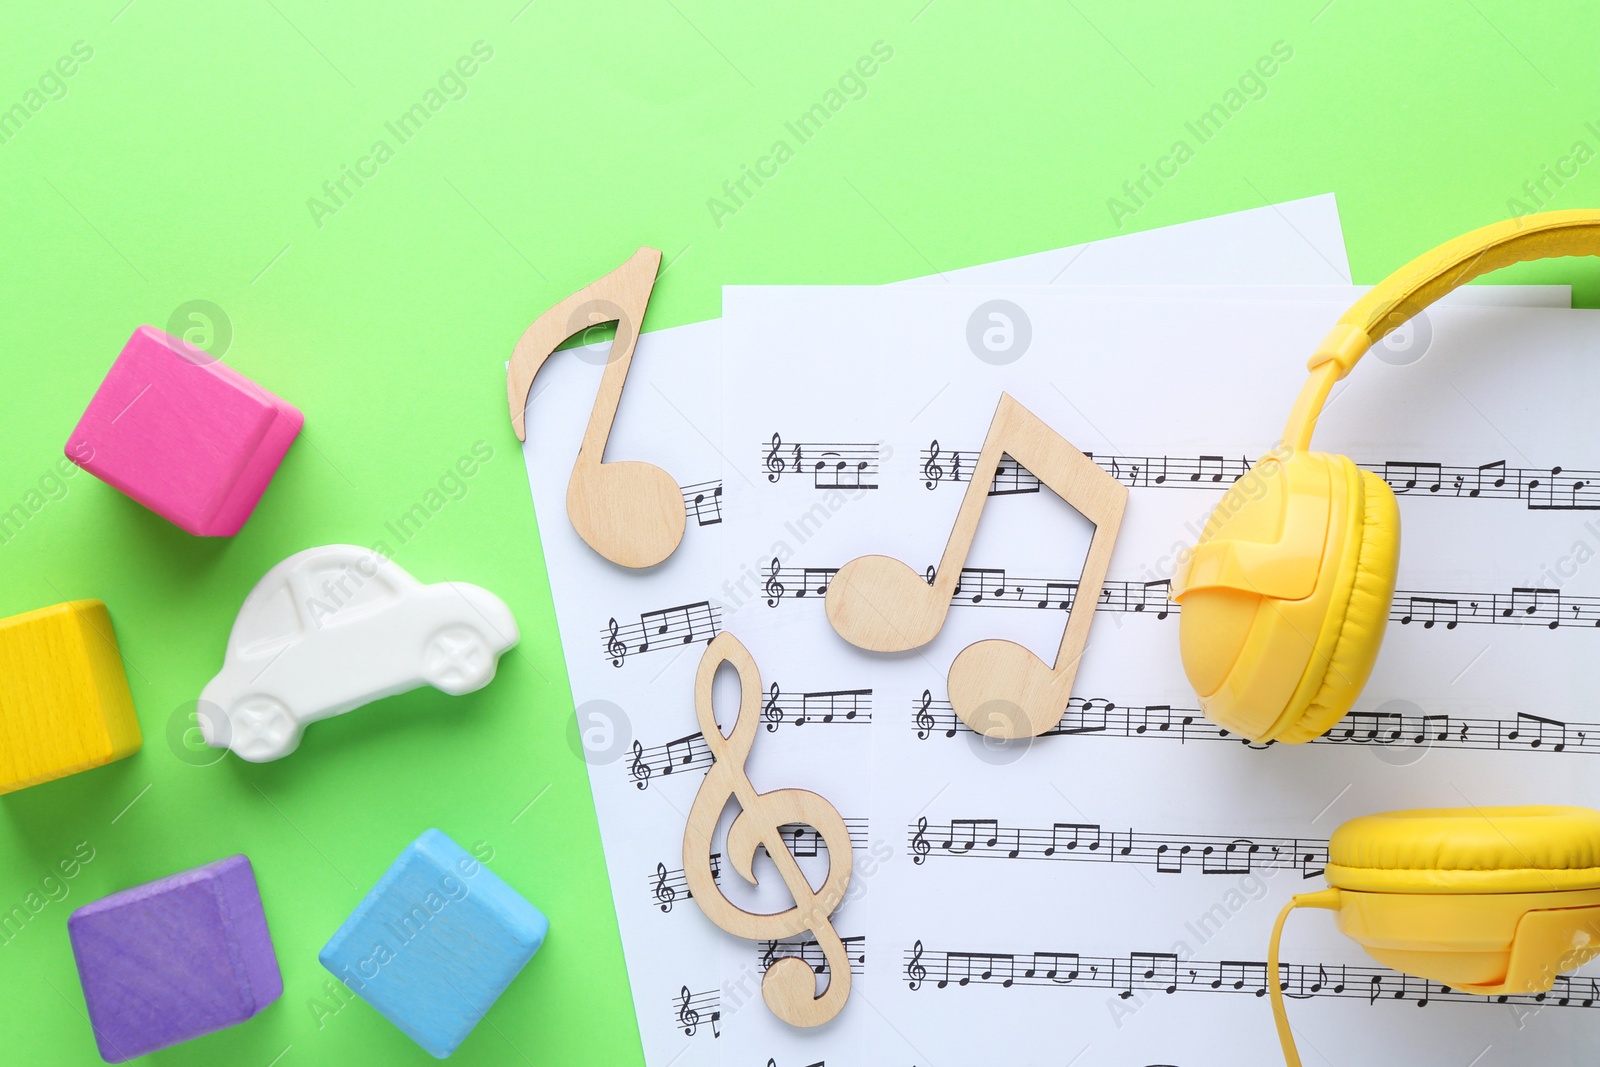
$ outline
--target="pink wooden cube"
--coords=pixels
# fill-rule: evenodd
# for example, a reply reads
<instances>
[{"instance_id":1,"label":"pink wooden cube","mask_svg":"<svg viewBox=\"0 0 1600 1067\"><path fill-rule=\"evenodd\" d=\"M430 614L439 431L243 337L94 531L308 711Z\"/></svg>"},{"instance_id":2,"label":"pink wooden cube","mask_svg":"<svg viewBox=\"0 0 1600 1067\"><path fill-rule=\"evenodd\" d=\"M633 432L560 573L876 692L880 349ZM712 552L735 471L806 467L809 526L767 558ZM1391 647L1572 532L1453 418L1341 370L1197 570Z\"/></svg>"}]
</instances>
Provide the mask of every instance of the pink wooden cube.
<instances>
[{"instance_id":1,"label":"pink wooden cube","mask_svg":"<svg viewBox=\"0 0 1600 1067\"><path fill-rule=\"evenodd\" d=\"M230 537L243 527L305 420L300 410L199 349L148 325L137 328L110 370L64 448L68 459L193 535Z\"/></svg>"}]
</instances>

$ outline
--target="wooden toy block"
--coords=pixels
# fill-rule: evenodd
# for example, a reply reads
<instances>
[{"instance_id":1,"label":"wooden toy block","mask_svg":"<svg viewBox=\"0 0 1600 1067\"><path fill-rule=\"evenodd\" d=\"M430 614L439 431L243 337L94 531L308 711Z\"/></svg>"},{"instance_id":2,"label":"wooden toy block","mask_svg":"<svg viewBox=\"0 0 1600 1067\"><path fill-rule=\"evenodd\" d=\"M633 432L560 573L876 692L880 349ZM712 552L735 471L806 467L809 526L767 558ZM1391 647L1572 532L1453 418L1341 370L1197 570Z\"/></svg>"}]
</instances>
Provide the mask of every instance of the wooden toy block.
<instances>
[{"instance_id":1,"label":"wooden toy block","mask_svg":"<svg viewBox=\"0 0 1600 1067\"><path fill-rule=\"evenodd\" d=\"M318 958L324 966L430 1054L442 1059L454 1052L543 943L549 927L547 917L441 831L431 828L408 846L322 950Z\"/></svg>"},{"instance_id":2,"label":"wooden toy block","mask_svg":"<svg viewBox=\"0 0 1600 1067\"><path fill-rule=\"evenodd\" d=\"M253 1017L282 994L282 981L252 866L246 856L237 855L113 894L76 910L68 920L68 929L91 1023L102 1059L114 1064L228 1027Z\"/></svg>"},{"instance_id":3,"label":"wooden toy block","mask_svg":"<svg viewBox=\"0 0 1600 1067\"><path fill-rule=\"evenodd\" d=\"M208 354L151 326L140 326L126 344L67 442L65 453L74 463L194 535L232 536L244 525L304 422L301 411Z\"/></svg>"},{"instance_id":4,"label":"wooden toy block","mask_svg":"<svg viewBox=\"0 0 1600 1067\"><path fill-rule=\"evenodd\" d=\"M0 620L0 795L109 763L140 750L142 739L110 617L104 604L94 599L60 604Z\"/></svg>"},{"instance_id":5,"label":"wooden toy block","mask_svg":"<svg viewBox=\"0 0 1600 1067\"><path fill-rule=\"evenodd\" d=\"M425 585L380 554L354 546L330 545L301 551L271 568L246 598L231 632L223 668L201 692L199 722L206 743L254 762L272 761L296 750L306 724L427 684L453 696L485 687L495 677L499 656L520 638L515 619L505 604L487 590L467 583L448 582Z\"/></svg>"}]
</instances>

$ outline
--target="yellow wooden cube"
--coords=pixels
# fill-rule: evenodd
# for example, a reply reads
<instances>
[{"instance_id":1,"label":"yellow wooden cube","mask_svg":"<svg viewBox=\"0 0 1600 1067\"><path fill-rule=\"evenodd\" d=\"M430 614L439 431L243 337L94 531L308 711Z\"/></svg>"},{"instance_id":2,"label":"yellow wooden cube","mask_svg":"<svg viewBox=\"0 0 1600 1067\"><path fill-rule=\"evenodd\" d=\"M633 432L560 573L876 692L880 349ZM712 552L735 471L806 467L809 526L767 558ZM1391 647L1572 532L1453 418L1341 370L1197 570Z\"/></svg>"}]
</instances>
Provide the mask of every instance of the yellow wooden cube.
<instances>
[{"instance_id":1,"label":"yellow wooden cube","mask_svg":"<svg viewBox=\"0 0 1600 1067\"><path fill-rule=\"evenodd\" d=\"M109 763L138 751L142 739L111 621L105 605L97 600L82 600L52 606L0 620L0 795Z\"/></svg>"}]
</instances>

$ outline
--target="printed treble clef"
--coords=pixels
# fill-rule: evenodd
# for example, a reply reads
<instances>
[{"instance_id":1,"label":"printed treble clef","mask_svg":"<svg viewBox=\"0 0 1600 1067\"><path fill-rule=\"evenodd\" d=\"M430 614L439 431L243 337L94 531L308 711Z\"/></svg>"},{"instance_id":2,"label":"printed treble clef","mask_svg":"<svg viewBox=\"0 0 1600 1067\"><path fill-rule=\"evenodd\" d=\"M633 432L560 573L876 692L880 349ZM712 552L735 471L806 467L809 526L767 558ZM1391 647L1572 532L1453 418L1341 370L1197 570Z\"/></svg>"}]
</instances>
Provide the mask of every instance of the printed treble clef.
<instances>
[{"instance_id":1,"label":"printed treble clef","mask_svg":"<svg viewBox=\"0 0 1600 1067\"><path fill-rule=\"evenodd\" d=\"M916 713L915 720L919 739L928 739L935 724L930 708L932 699L930 690L925 689L922 695L919 708Z\"/></svg>"},{"instance_id":2,"label":"printed treble clef","mask_svg":"<svg viewBox=\"0 0 1600 1067\"><path fill-rule=\"evenodd\" d=\"M690 1005L691 994L687 986L682 986L680 993L681 1004L677 1013L678 1025L684 1031L685 1035L690 1037L694 1036L697 1030L699 1021L699 1012Z\"/></svg>"},{"instance_id":3,"label":"printed treble clef","mask_svg":"<svg viewBox=\"0 0 1600 1067\"><path fill-rule=\"evenodd\" d=\"M927 827L927 817L919 817L916 831L911 844L914 864L922 865L931 849L925 835Z\"/></svg>"},{"instance_id":4,"label":"printed treble clef","mask_svg":"<svg viewBox=\"0 0 1600 1067\"><path fill-rule=\"evenodd\" d=\"M785 594L785 587L779 578L781 563L778 557L774 557L770 563L768 576L764 585L764 591L769 607L776 607L778 602Z\"/></svg>"},{"instance_id":5,"label":"printed treble clef","mask_svg":"<svg viewBox=\"0 0 1600 1067\"><path fill-rule=\"evenodd\" d=\"M906 972L909 989L913 991L919 990L927 976L926 967L920 962L924 951L922 943L920 939L915 942L911 959L907 966Z\"/></svg>"},{"instance_id":6,"label":"printed treble clef","mask_svg":"<svg viewBox=\"0 0 1600 1067\"><path fill-rule=\"evenodd\" d=\"M772 436L770 444L770 449L764 459L764 465L768 473L769 482L777 482L786 470L785 460L779 454L782 447L782 438L776 431Z\"/></svg>"},{"instance_id":7,"label":"printed treble clef","mask_svg":"<svg viewBox=\"0 0 1600 1067\"><path fill-rule=\"evenodd\" d=\"M775 732L777 728L784 720L784 711L778 702L780 691L779 684L775 682L770 685L768 699L762 710L762 717L769 732Z\"/></svg>"},{"instance_id":8,"label":"printed treble clef","mask_svg":"<svg viewBox=\"0 0 1600 1067\"><path fill-rule=\"evenodd\" d=\"M657 878L653 891L654 897L663 913L670 912L677 896L675 888L667 884L667 878L668 872L663 862L657 864Z\"/></svg>"},{"instance_id":9,"label":"printed treble clef","mask_svg":"<svg viewBox=\"0 0 1600 1067\"><path fill-rule=\"evenodd\" d=\"M763 690L758 669L747 648L727 631L712 639L698 667L695 686L696 715L712 760L691 807L684 836L684 875L689 894L715 926L751 941L774 941L810 931L823 956L829 983L820 997L816 995L817 970L798 957L774 958L761 980L763 998L776 1017L793 1026L817 1026L837 1016L851 991L850 959L830 916L843 900L851 878L852 847L848 829L835 808L825 798L803 789L783 788L758 794L744 768L762 721ZM755 885L754 859L761 850L771 859L796 904L783 912L752 914L737 907L724 896L713 871L713 837L721 814L730 801L736 801L739 813L728 828L723 857L748 884ZM827 849L828 867L820 888L813 888L792 852L784 826L808 826ZM720 665L732 664L739 678L739 711L729 734L721 733L712 704L712 683Z\"/></svg>"},{"instance_id":10,"label":"printed treble clef","mask_svg":"<svg viewBox=\"0 0 1600 1067\"><path fill-rule=\"evenodd\" d=\"M638 789L642 790L646 789L652 774L652 770L649 764L644 760L642 744L639 740L634 740L632 744L632 758L629 768L630 776Z\"/></svg>"},{"instance_id":11,"label":"printed treble clef","mask_svg":"<svg viewBox=\"0 0 1600 1067\"><path fill-rule=\"evenodd\" d=\"M941 452L938 441L934 438L929 448L929 455L922 468L922 473L925 480L925 487L930 490L934 489L944 476L944 468L937 462Z\"/></svg>"},{"instance_id":12,"label":"printed treble clef","mask_svg":"<svg viewBox=\"0 0 1600 1067\"><path fill-rule=\"evenodd\" d=\"M619 624L613 616L608 623L609 637L607 645L607 653L612 659L612 665L621 668L628 652L626 644L619 639Z\"/></svg>"}]
</instances>

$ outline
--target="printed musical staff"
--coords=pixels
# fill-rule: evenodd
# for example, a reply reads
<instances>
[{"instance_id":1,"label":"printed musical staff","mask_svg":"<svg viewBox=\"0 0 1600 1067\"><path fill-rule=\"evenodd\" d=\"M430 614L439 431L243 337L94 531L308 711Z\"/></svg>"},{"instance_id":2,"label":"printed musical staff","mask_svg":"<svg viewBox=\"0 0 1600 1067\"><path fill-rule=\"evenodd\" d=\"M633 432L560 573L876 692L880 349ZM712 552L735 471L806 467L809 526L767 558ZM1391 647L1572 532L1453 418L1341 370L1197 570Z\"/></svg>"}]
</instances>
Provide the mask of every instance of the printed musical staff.
<instances>
[{"instance_id":1,"label":"printed musical staff","mask_svg":"<svg viewBox=\"0 0 1600 1067\"><path fill-rule=\"evenodd\" d=\"M1046 827L1006 826L991 818L962 818L940 823L921 816L907 830L914 865L922 865L932 856L1142 864L1155 867L1159 873L1244 874L1259 870L1294 870L1306 879L1321 875L1328 861L1327 840L1270 837L1234 838L1211 835L1171 834L1109 829L1097 823L1058 822Z\"/></svg>"},{"instance_id":2,"label":"printed musical staff","mask_svg":"<svg viewBox=\"0 0 1600 1067\"><path fill-rule=\"evenodd\" d=\"M975 606L1070 611L1080 585L1077 580L1012 577L1003 569L963 567L954 588L952 606ZM1162 620L1179 609L1168 600L1170 580L1144 582L1106 580L1096 610L1147 613ZM784 567L776 556L769 564L764 592L769 607L776 607L782 600L814 598L820 604L838 568Z\"/></svg>"},{"instance_id":3,"label":"printed musical staff","mask_svg":"<svg viewBox=\"0 0 1600 1067\"><path fill-rule=\"evenodd\" d=\"M723 520L722 503L723 487L721 479L682 486L681 489L687 513L694 518L697 525L701 527L721 524Z\"/></svg>"},{"instance_id":4,"label":"printed musical staff","mask_svg":"<svg viewBox=\"0 0 1600 1067\"><path fill-rule=\"evenodd\" d=\"M1600 628L1600 597L1568 594L1553 588L1515 587L1508 593L1429 593L1397 591L1390 615L1391 620L1429 630L1437 625L1448 631L1465 624L1485 624L1536 625L1552 630L1572 626Z\"/></svg>"},{"instance_id":5,"label":"printed musical staff","mask_svg":"<svg viewBox=\"0 0 1600 1067\"><path fill-rule=\"evenodd\" d=\"M769 689L763 703L762 720L770 733L780 726L866 724L871 722L871 689L801 693L782 693L775 682ZM653 780L711 766L711 753L699 731L652 746L646 746L639 740L633 740L628 765L628 775L638 789L645 790Z\"/></svg>"},{"instance_id":6,"label":"printed musical staff","mask_svg":"<svg viewBox=\"0 0 1600 1067\"><path fill-rule=\"evenodd\" d=\"M720 1037L720 990L692 992L684 985L673 998L672 1009L676 1025L688 1038L705 1032L714 1038Z\"/></svg>"},{"instance_id":7,"label":"printed musical staff","mask_svg":"<svg viewBox=\"0 0 1600 1067\"><path fill-rule=\"evenodd\" d=\"M1133 952L1121 957L1093 956L1070 952L999 953L932 950L919 940L903 952L902 977L910 990L960 988L978 983L1004 987L1045 986L1114 990L1121 999L1132 999L1138 990L1162 993L1199 992L1241 993L1264 998L1268 991L1265 961L1181 960L1175 953ZM1600 977L1561 975L1548 993L1488 996L1465 993L1442 984L1373 965L1281 964L1283 994L1295 1000L1322 997L1366 1000L1368 1004L1405 1001L1422 1007L1434 1002L1531 1005L1592 1008L1600 1002Z\"/></svg>"},{"instance_id":8,"label":"printed musical staff","mask_svg":"<svg viewBox=\"0 0 1600 1067\"><path fill-rule=\"evenodd\" d=\"M1534 626L1552 630L1574 627L1600 629L1600 596L1568 594L1559 589L1515 587L1506 592L1459 592L1396 590L1388 619L1401 625L1449 631L1463 625L1497 625ZM963 568L954 589L952 606L1069 611L1077 596L1077 580L1011 576L1004 568ZM1138 581L1106 579L1096 605L1097 611L1143 614L1162 620L1179 613L1179 606L1169 601L1170 580ZM784 600L813 598L821 601L839 568L821 567L784 567L776 556L769 563L764 593L770 608Z\"/></svg>"},{"instance_id":9,"label":"printed musical staff","mask_svg":"<svg viewBox=\"0 0 1600 1067\"><path fill-rule=\"evenodd\" d=\"M614 667L622 667L629 657L655 650L674 649L700 641L710 642L720 633L721 610L706 601L640 613L637 623L620 624L614 616L599 633L603 653Z\"/></svg>"},{"instance_id":10,"label":"printed musical staff","mask_svg":"<svg viewBox=\"0 0 1600 1067\"><path fill-rule=\"evenodd\" d=\"M1490 718L1441 713L1354 710L1328 732L1312 739L1310 743L1403 749L1407 747L1557 753L1600 753L1600 723L1558 719L1521 711L1508 718ZM1277 743L1259 745L1208 722L1198 708L1176 708L1165 704L1121 705L1105 699L1072 697L1060 721L1043 736L1086 735L1132 738L1162 738L1183 743L1206 740L1225 741L1260 750ZM928 689L912 700L912 727L923 741L937 735L949 738L969 729L944 700L935 700Z\"/></svg>"},{"instance_id":11,"label":"printed musical staff","mask_svg":"<svg viewBox=\"0 0 1600 1067\"><path fill-rule=\"evenodd\" d=\"M833 443L827 442L785 443L777 432L762 447L762 467L770 483L777 483L786 475L809 475L815 489L873 490L878 488L880 445L876 443Z\"/></svg>"},{"instance_id":12,"label":"printed musical staff","mask_svg":"<svg viewBox=\"0 0 1600 1067\"><path fill-rule=\"evenodd\" d=\"M1503 459L1478 465L1453 465L1436 462L1391 460L1360 462L1356 465L1381 477L1398 495L1466 499L1501 499L1522 501L1529 510L1600 510L1600 470L1571 470L1558 466L1547 468L1511 468ZM1248 456L1122 456L1085 454L1128 488L1174 487L1226 490L1252 467ZM935 440L922 450L919 474L926 489L969 481L978 450L951 451ZM1038 493L1039 480L1008 458L998 469L988 494L992 496Z\"/></svg>"},{"instance_id":13,"label":"printed musical staff","mask_svg":"<svg viewBox=\"0 0 1600 1067\"><path fill-rule=\"evenodd\" d=\"M782 692L778 683L774 682L769 685L762 709L762 720L769 733L785 723L800 727L808 723L829 724L836 722L870 722L872 689L839 690L792 693Z\"/></svg>"},{"instance_id":14,"label":"printed musical staff","mask_svg":"<svg viewBox=\"0 0 1600 1067\"><path fill-rule=\"evenodd\" d=\"M657 863L656 868L646 877L649 896L662 913L670 913L678 901L692 899L682 868L668 868L665 863ZM812 828L798 825L780 827L795 856L817 855L819 839ZM856 819L844 818L854 849L865 848L868 822L865 818ZM711 860L713 879L720 884L721 853L712 853Z\"/></svg>"},{"instance_id":15,"label":"printed musical staff","mask_svg":"<svg viewBox=\"0 0 1600 1067\"><path fill-rule=\"evenodd\" d=\"M820 976L828 974L829 968L822 950L814 938L792 938L762 941L757 943L760 959L760 967L763 973L778 959L788 957L798 958L811 967L814 973ZM865 936L841 937L853 976L862 975L865 963Z\"/></svg>"}]
</instances>

